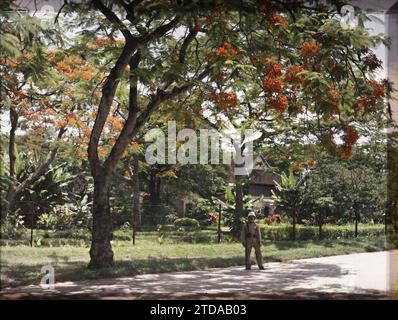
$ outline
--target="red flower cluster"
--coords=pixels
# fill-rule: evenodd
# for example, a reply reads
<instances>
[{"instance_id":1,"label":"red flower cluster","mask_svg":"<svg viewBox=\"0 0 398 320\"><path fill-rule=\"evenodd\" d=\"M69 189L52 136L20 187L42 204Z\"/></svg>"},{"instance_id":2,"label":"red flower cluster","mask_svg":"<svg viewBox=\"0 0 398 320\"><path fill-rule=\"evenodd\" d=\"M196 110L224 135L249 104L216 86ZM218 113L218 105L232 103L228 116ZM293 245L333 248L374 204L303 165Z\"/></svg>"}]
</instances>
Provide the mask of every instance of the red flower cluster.
<instances>
[{"instance_id":1,"label":"red flower cluster","mask_svg":"<svg viewBox=\"0 0 398 320\"><path fill-rule=\"evenodd\" d=\"M286 71L285 76L284 78L286 82L294 86L295 87L300 87L304 78L302 75L299 75L297 74L305 70L302 66L296 65L291 65L293 66L289 66L288 70Z\"/></svg>"},{"instance_id":2,"label":"red flower cluster","mask_svg":"<svg viewBox=\"0 0 398 320\"><path fill-rule=\"evenodd\" d=\"M213 223L217 222L218 221L218 217L219 217L218 213L213 212L209 212L208 214L207 212L207 218L208 222Z\"/></svg>"},{"instance_id":3,"label":"red flower cluster","mask_svg":"<svg viewBox=\"0 0 398 320\"><path fill-rule=\"evenodd\" d=\"M269 101L269 108L279 113L283 113L287 109L288 105L288 99L285 95L281 94L280 94L275 97L271 98Z\"/></svg>"},{"instance_id":4,"label":"red flower cluster","mask_svg":"<svg viewBox=\"0 0 398 320\"><path fill-rule=\"evenodd\" d=\"M383 84L378 82L375 80L369 80L367 83L370 90L370 93L366 93L362 95L356 99L356 104L360 109L364 109L376 112L376 103L378 99L382 98L385 94L385 88Z\"/></svg>"},{"instance_id":5,"label":"red flower cluster","mask_svg":"<svg viewBox=\"0 0 398 320\"><path fill-rule=\"evenodd\" d=\"M281 216L277 214L273 214L271 217L271 221L273 222L280 223L281 221Z\"/></svg>"},{"instance_id":6,"label":"red flower cluster","mask_svg":"<svg viewBox=\"0 0 398 320\"><path fill-rule=\"evenodd\" d=\"M202 28L202 24L199 22L198 22L194 24L193 29L193 30L198 31Z\"/></svg>"},{"instance_id":7,"label":"red flower cluster","mask_svg":"<svg viewBox=\"0 0 398 320\"><path fill-rule=\"evenodd\" d=\"M343 159L349 159L352 155L352 146L350 145L343 145L340 152L340 158Z\"/></svg>"},{"instance_id":8,"label":"red flower cluster","mask_svg":"<svg viewBox=\"0 0 398 320\"><path fill-rule=\"evenodd\" d=\"M291 162L289 165L289 170L293 171L293 172L305 170L303 169L306 167L309 169L314 169L316 166L316 161L313 159L309 159L309 160L301 162Z\"/></svg>"},{"instance_id":9,"label":"red flower cluster","mask_svg":"<svg viewBox=\"0 0 398 320\"><path fill-rule=\"evenodd\" d=\"M328 102L329 110L330 114L340 114L339 103L340 105L341 97L341 93L335 89L331 86L329 87L328 98Z\"/></svg>"},{"instance_id":10,"label":"red flower cluster","mask_svg":"<svg viewBox=\"0 0 398 320\"><path fill-rule=\"evenodd\" d=\"M288 21L282 16L276 14L275 9L272 5L270 0L261 0L261 4L263 8L266 20L272 25L279 25L286 29L289 27Z\"/></svg>"},{"instance_id":11,"label":"red flower cluster","mask_svg":"<svg viewBox=\"0 0 398 320\"><path fill-rule=\"evenodd\" d=\"M306 162L306 163L308 166L308 167L312 169L316 167L316 161L313 159L308 159Z\"/></svg>"},{"instance_id":12,"label":"red flower cluster","mask_svg":"<svg viewBox=\"0 0 398 320\"><path fill-rule=\"evenodd\" d=\"M364 59L364 64L370 68L368 69L374 70L381 67L382 63L382 61L377 58L377 56L373 53L369 53Z\"/></svg>"},{"instance_id":13,"label":"red flower cluster","mask_svg":"<svg viewBox=\"0 0 398 320\"><path fill-rule=\"evenodd\" d=\"M277 214L274 214L270 217L268 217L264 219L264 223L267 223L265 224L270 225L272 223L280 223L281 221L281 216Z\"/></svg>"},{"instance_id":14,"label":"red flower cluster","mask_svg":"<svg viewBox=\"0 0 398 320\"><path fill-rule=\"evenodd\" d=\"M347 125L343 125L344 134L342 138L343 142L344 142L341 148L340 153L340 157L343 159L347 159L351 157L352 153L352 148L354 144L358 141L359 137L359 135L355 128L351 126Z\"/></svg>"},{"instance_id":15,"label":"red flower cluster","mask_svg":"<svg viewBox=\"0 0 398 320\"><path fill-rule=\"evenodd\" d=\"M378 99L384 95L385 93L385 89L383 84L378 82L375 80L371 80L367 82L372 91L372 95L377 99Z\"/></svg>"},{"instance_id":16,"label":"red flower cluster","mask_svg":"<svg viewBox=\"0 0 398 320\"><path fill-rule=\"evenodd\" d=\"M283 113L287 109L288 105L288 98L283 93L282 95L284 82L282 78L282 70L283 66L274 59L258 59L266 65L266 72L265 76L263 80L263 89L266 96L269 100L269 108L279 113Z\"/></svg>"},{"instance_id":17,"label":"red flower cluster","mask_svg":"<svg viewBox=\"0 0 398 320\"><path fill-rule=\"evenodd\" d=\"M213 93L210 98L213 101L222 109L225 111L227 111L231 109L236 107L238 105L238 101L236 93L221 92L219 93Z\"/></svg>"},{"instance_id":18,"label":"red flower cluster","mask_svg":"<svg viewBox=\"0 0 398 320\"><path fill-rule=\"evenodd\" d=\"M344 143L348 145L352 145L356 143L359 138L359 135L355 128L352 127L347 125L348 126L344 126L344 129L345 133L343 137L343 139Z\"/></svg>"},{"instance_id":19,"label":"red flower cluster","mask_svg":"<svg viewBox=\"0 0 398 320\"><path fill-rule=\"evenodd\" d=\"M324 65L325 65L327 69L332 70L334 70L335 69L337 65L335 60L333 58L329 57L324 61Z\"/></svg>"},{"instance_id":20,"label":"red flower cluster","mask_svg":"<svg viewBox=\"0 0 398 320\"><path fill-rule=\"evenodd\" d=\"M335 223L337 220L338 219L334 216L329 216L325 217L322 217L323 224L324 223Z\"/></svg>"},{"instance_id":21,"label":"red flower cluster","mask_svg":"<svg viewBox=\"0 0 398 320\"><path fill-rule=\"evenodd\" d=\"M320 46L319 46L314 42L304 42L301 49L301 56L307 61L312 58L318 55L319 55L320 51Z\"/></svg>"},{"instance_id":22,"label":"red flower cluster","mask_svg":"<svg viewBox=\"0 0 398 320\"><path fill-rule=\"evenodd\" d=\"M289 27L289 23L288 22L283 16L279 15L275 15L271 17L270 17L269 21L274 24L276 24L280 25L285 29L287 29Z\"/></svg>"},{"instance_id":23,"label":"red flower cluster","mask_svg":"<svg viewBox=\"0 0 398 320\"><path fill-rule=\"evenodd\" d=\"M265 93L270 94L274 93L278 93L282 92L283 88L282 87L284 83L284 81L279 77L268 76L263 79L263 88Z\"/></svg>"},{"instance_id":24,"label":"red flower cluster","mask_svg":"<svg viewBox=\"0 0 398 320\"><path fill-rule=\"evenodd\" d=\"M234 49L232 45L228 42L225 42L223 45L218 48L216 54L218 57L222 57L228 59L226 60L230 60L235 57L238 53L238 51Z\"/></svg>"}]
</instances>

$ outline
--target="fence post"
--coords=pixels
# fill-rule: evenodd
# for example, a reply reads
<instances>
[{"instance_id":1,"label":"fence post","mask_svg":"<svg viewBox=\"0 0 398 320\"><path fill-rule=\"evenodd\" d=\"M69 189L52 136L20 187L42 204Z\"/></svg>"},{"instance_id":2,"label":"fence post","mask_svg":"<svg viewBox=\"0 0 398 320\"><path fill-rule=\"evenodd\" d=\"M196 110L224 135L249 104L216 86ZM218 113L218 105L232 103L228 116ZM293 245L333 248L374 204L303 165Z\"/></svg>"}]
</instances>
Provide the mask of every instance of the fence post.
<instances>
[{"instance_id":1,"label":"fence post","mask_svg":"<svg viewBox=\"0 0 398 320\"><path fill-rule=\"evenodd\" d=\"M30 230L31 231L30 234L30 247L33 247L33 212L31 212Z\"/></svg>"},{"instance_id":2,"label":"fence post","mask_svg":"<svg viewBox=\"0 0 398 320\"><path fill-rule=\"evenodd\" d=\"M222 207L220 203L219 208L218 224L218 243L222 242L221 241L221 225L222 211Z\"/></svg>"},{"instance_id":3,"label":"fence post","mask_svg":"<svg viewBox=\"0 0 398 320\"><path fill-rule=\"evenodd\" d=\"M135 223L134 222L132 226L133 232L133 245L135 245L136 231Z\"/></svg>"}]
</instances>

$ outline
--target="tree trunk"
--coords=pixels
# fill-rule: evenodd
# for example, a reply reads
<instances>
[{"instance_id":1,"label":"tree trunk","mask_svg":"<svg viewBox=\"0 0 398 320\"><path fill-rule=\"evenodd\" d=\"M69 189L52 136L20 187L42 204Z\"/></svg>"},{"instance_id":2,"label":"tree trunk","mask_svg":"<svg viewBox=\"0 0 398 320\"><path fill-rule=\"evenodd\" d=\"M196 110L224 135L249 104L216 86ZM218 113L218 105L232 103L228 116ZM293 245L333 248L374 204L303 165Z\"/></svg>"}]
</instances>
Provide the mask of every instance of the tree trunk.
<instances>
[{"instance_id":1,"label":"tree trunk","mask_svg":"<svg viewBox=\"0 0 398 320\"><path fill-rule=\"evenodd\" d=\"M292 233L292 240L296 240L296 212L294 211L293 210L292 221L293 228Z\"/></svg>"},{"instance_id":2,"label":"tree trunk","mask_svg":"<svg viewBox=\"0 0 398 320\"><path fill-rule=\"evenodd\" d=\"M151 206L152 205L156 205L160 204L160 195L161 179L157 177L156 176L156 172L152 172L150 175L149 188L150 198L149 198Z\"/></svg>"},{"instance_id":3,"label":"tree trunk","mask_svg":"<svg viewBox=\"0 0 398 320\"><path fill-rule=\"evenodd\" d=\"M92 241L90 251L90 255L91 259L89 264L89 268L103 268L110 267L114 265L113 253L111 245L112 235L112 220L110 211L109 196L109 184L103 179L96 178L94 181L94 192L92 214L93 212Z\"/></svg>"},{"instance_id":4,"label":"tree trunk","mask_svg":"<svg viewBox=\"0 0 398 320\"><path fill-rule=\"evenodd\" d=\"M236 200L235 213L237 218L238 218L242 217L244 213L243 210L243 186L242 182L237 179L236 186Z\"/></svg>"},{"instance_id":5,"label":"tree trunk","mask_svg":"<svg viewBox=\"0 0 398 320\"><path fill-rule=\"evenodd\" d=\"M319 221L318 220L319 228L319 239L322 239L322 223L323 223L322 219L323 217L321 213L319 215L319 219L318 217Z\"/></svg>"},{"instance_id":6,"label":"tree trunk","mask_svg":"<svg viewBox=\"0 0 398 320\"><path fill-rule=\"evenodd\" d=\"M161 203L161 179L160 177L156 177L156 187L155 196L154 201L155 199L155 204L158 205Z\"/></svg>"},{"instance_id":7,"label":"tree trunk","mask_svg":"<svg viewBox=\"0 0 398 320\"><path fill-rule=\"evenodd\" d=\"M139 229L141 225L141 221L140 202L140 196L139 175L139 165L138 156L134 156L133 161L133 173L132 177L133 191L133 215L132 220L134 228Z\"/></svg>"},{"instance_id":8,"label":"tree trunk","mask_svg":"<svg viewBox=\"0 0 398 320\"><path fill-rule=\"evenodd\" d=\"M9 166L9 170L10 184L7 191L5 199L6 200L2 207L1 214L1 220L5 219L10 211L12 210L15 200L16 196L15 189L15 163L16 159L15 150L15 135L18 123L18 114L12 106L9 111L9 117L11 126L10 128L8 146Z\"/></svg>"},{"instance_id":9,"label":"tree trunk","mask_svg":"<svg viewBox=\"0 0 398 320\"><path fill-rule=\"evenodd\" d=\"M222 242L221 241L221 227L222 211L222 207L220 203L219 208L218 223L218 243Z\"/></svg>"},{"instance_id":10,"label":"tree trunk","mask_svg":"<svg viewBox=\"0 0 398 320\"><path fill-rule=\"evenodd\" d=\"M355 237L359 236L358 235L358 228L359 216L356 212L355 215Z\"/></svg>"},{"instance_id":11,"label":"tree trunk","mask_svg":"<svg viewBox=\"0 0 398 320\"><path fill-rule=\"evenodd\" d=\"M384 217L384 234L387 235L388 231L388 219L387 212L385 212Z\"/></svg>"}]
</instances>

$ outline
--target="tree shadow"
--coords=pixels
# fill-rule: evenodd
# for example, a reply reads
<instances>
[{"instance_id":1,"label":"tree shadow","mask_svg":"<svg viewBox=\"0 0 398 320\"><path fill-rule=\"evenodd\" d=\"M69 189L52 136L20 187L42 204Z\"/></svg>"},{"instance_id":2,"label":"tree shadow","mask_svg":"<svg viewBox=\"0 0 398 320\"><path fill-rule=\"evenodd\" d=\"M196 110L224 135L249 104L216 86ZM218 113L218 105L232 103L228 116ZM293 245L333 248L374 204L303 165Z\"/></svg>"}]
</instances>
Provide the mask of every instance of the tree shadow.
<instances>
[{"instance_id":1,"label":"tree shadow","mask_svg":"<svg viewBox=\"0 0 398 320\"><path fill-rule=\"evenodd\" d=\"M88 278L82 278L76 283L70 278L74 270L64 270L63 276L68 277L70 282L61 284L51 291L44 291L39 288L24 289L20 291L16 290L2 294L4 298L34 299L35 297L64 299L100 299L104 298L147 299L192 299L206 299L210 298L225 299L241 299L245 298L266 299L321 299L348 298L386 298L386 294L375 290L358 290L347 286L347 271L335 264L325 263L314 263L306 261L287 263L283 268L279 268L277 264L269 264L265 271L255 270L247 271L242 268L220 269L210 269L186 273L150 274L126 278L119 277L127 270L139 270L141 261L131 263L124 261L118 263L114 269L118 269L117 278L108 278L89 283ZM177 269L182 265L188 266L188 262L183 259L154 259L149 263L167 263ZM209 263L206 259L197 259L196 263L202 266ZM191 267L195 267L194 262L190 261ZM107 275L116 275L113 271ZM159 267L158 271L163 269Z\"/></svg>"}]
</instances>

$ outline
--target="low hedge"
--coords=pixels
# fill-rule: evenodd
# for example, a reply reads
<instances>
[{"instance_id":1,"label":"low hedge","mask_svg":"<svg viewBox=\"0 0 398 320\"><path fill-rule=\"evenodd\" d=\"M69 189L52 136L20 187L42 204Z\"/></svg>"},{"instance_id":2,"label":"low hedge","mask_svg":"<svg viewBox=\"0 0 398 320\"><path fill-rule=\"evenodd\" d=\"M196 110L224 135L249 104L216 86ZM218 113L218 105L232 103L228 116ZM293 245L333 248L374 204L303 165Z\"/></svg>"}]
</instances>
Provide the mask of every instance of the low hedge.
<instances>
[{"instance_id":1,"label":"low hedge","mask_svg":"<svg viewBox=\"0 0 398 320\"><path fill-rule=\"evenodd\" d=\"M199 228L200 226L198 220L191 218L179 218L174 221L174 225L177 227L182 227Z\"/></svg>"},{"instance_id":2,"label":"low hedge","mask_svg":"<svg viewBox=\"0 0 398 320\"><path fill-rule=\"evenodd\" d=\"M288 240L292 239L292 226L287 224L282 224L278 225L260 225L263 240L273 240L277 241L282 240ZM324 225L322 228L322 239L340 239L355 238L355 230L354 225ZM310 226L296 225L296 240L314 240L319 239L319 226ZM378 224L359 224L358 229L358 237L375 237L384 235L384 225Z\"/></svg>"}]
</instances>

